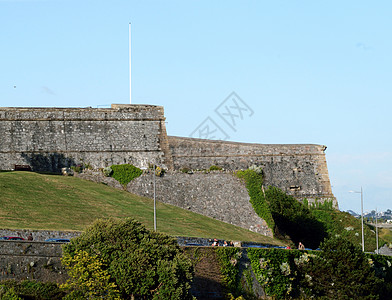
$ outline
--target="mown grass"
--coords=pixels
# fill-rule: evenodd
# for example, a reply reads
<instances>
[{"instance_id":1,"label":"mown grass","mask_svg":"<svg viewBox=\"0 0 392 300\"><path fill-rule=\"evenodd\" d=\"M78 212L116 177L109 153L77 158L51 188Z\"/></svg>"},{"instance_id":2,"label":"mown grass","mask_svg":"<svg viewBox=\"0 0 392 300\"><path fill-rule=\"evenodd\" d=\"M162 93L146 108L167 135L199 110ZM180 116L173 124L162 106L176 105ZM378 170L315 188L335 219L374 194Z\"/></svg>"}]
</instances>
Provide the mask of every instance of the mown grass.
<instances>
[{"instance_id":1,"label":"mown grass","mask_svg":"<svg viewBox=\"0 0 392 300\"><path fill-rule=\"evenodd\" d=\"M153 229L153 200L135 195L109 187L105 185L87 181L74 177L40 174L29 172L0 172L0 228L23 229L72 230L83 230L97 218L107 218L111 217L120 218L131 217L141 222L149 229ZM157 202L157 230L172 236L182 236L212 238L231 240L251 241L274 244L283 244L279 241L250 231L166 204Z\"/></svg>"}]
</instances>

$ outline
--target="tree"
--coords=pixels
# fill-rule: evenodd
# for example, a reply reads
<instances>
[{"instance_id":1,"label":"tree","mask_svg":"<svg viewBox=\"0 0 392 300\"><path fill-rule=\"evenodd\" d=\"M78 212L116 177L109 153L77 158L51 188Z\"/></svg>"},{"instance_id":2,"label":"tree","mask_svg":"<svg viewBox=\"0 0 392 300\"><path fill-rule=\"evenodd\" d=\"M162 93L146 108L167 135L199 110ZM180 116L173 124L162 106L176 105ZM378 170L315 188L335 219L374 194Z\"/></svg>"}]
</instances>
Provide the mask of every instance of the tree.
<instances>
[{"instance_id":1,"label":"tree","mask_svg":"<svg viewBox=\"0 0 392 300\"><path fill-rule=\"evenodd\" d=\"M305 274L302 285L307 288L309 292L317 298L334 299L379 299L380 293L382 289L382 280L376 277L374 270L372 268L372 263L359 248L347 240L340 237L337 237L324 241L321 246L323 251L312 257L311 263L300 266Z\"/></svg>"},{"instance_id":2,"label":"tree","mask_svg":"<svg viewBox=\"0 0 392 300\"><path fill-rule=\"evenodd\" d=\"M125 299L193 299L189 291L193 273L192 261L182 252L175 239L163 234L149 231L137 221L130 219L117 220L110 219L108 220L98 220L79 237L64 246L63 255L68 258L68 268L72 271L83 266L75 261L73 262L69 258L74 258L78 255L86 255L86 267L90 262L89 258L96 258L100 263L96 273L105 281L104 285L95 284L98 286L105 286L104 293L113 292L113 297L108 299L115 299L117 290L120 298ZM85 289L83 289L84 283L73 284L75 291L88 295ZM93 274L85 278L85 283L92 279ZM84 274L89 271L87 266L85 272L78 270ZM80 276L77 276L76 280L80 280Z\"/></svg>"},{"instance_id":3,"label":"tree","mask_svg":"<svg viewBox=\"0 0 392 300\"><path fill-rule=\"evenodd\" d=\"M308 208L292 196L288 195L281 190L270 185L265 191L265 195L264 196L268 204L274 221L276 225L275 230L275 235L283 237L287 234L293 242L297 245L301 242L307 247L314 249L317 248L327 235L324 228L323 224L319 221L316 218Z\"/></svg>"}]
</instances>

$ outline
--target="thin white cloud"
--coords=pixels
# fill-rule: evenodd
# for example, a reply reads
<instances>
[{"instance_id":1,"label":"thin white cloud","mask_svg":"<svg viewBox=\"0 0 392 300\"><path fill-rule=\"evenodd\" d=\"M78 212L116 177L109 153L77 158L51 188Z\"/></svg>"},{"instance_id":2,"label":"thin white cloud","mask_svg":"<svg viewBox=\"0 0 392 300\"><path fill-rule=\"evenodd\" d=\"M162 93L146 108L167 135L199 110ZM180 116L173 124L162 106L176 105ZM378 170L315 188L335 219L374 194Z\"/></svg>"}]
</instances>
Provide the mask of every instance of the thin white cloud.
<instances>
[{"instance_id":1,"label":"thin white cloud","mask_svg":"<svg viewBox=\"0 0 392 300\"><path fill-rule=\"evenodd\" d=\"M56 95L56 93L49 88L45 86L42 86L41 91L46 94L52 95Z\"/></svg>"}]
</instances>

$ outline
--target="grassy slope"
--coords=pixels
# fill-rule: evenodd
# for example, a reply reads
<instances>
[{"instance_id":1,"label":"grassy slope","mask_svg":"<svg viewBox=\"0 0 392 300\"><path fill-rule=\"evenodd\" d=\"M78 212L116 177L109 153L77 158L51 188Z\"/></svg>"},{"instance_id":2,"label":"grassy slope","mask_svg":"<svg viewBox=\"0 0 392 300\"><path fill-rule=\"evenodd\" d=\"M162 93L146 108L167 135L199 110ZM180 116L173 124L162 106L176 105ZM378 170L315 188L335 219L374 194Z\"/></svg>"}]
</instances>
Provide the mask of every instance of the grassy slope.
<instances>
[{"instance_id":1,"label":"grassy slope","mask_svg":"<svg viewBox=\"0 0 392 300\"><path fill-rule=\"evenodd\" d=\"M82 180L78 178L39 174L30 172L0 172L0 228L68 230L82 230L97 218L120 217L132 217L144 224L148 229L153 229L153 200L141 197L100 184ZM187 236L261 242L275 244L281 244L281 242L247 230L169 205L157 202L157 230L173 236Z\"/></svg>"},{"instance_id":2,"label":"grassy slope","mask_svg":"<svg viewBox=\"0 0 392 300\"><path fill-rule=\"evenodd\" d=\"M328 233L333 236L337 234L350 241L356 245L361 245L362 241L361 224L361 220L357 219L346 212L335 211L321 210L312 210L313 214L321 221L323 222ZM365 247L365 251L373 252L376 248L376 237L375 232L373 227L365 224L364 229ZM386 241L382 239L381 235L379 235L379 241L381 247Z\"/></svg>"},{"instance_id":3,"label":"grassy slope","mask_svg":"<svg viewBox=\"0 0 392 300\"><path fill-rule=\"evenodd\" d=\"M380 237L388 243L388 245L392 245L392 229L388 228L379 228L379 237Z\"/></svg>"}]
</instances>

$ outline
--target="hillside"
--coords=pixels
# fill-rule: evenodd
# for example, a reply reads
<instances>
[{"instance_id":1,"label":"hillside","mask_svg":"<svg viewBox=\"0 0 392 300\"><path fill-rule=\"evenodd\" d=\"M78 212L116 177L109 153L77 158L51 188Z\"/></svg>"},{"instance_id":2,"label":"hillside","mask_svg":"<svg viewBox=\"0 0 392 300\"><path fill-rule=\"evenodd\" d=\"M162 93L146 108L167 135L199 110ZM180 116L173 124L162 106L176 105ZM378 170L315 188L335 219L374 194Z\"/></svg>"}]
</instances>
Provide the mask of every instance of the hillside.
<instances>
[{"instance_id":1,"label":"hillside","mask_svg":"<svg viewBox=\"0 0 392 300\"><path fill-rule=\"evenodd\" d=\"M27 172L0 172L0 228L67 230L82 230L97 218L122 217L132 217L144 224L148 229L153 229L153 201L148 198L141 197L100 184L83 180L75 177L68 177ZM259 242L282 245L280 241L251 232L247 230L169 205L157 202L157 230L173 236L187 236Z\"/></svg>"},{"instance_id":2,"label":"hillside","mask_svg":"<svg viewBox=\"0 0 392 300\"><path fill-rule=\"evenodd\" d=\"M334 236L338 235L348 240L354 244L360 246L362 242L361 224L361 220L354 217L347 212L343 212L335 210L328 210L312 209L312 213L317 219L323 223L325 231L327 232L329 236ZM370 252L374 252L376 248L376 236L374 227L364 224L365 251ZM387 242L392 242L390 239L390 232L388 229L385 231L380 231L379 236L379 245L380 247Z\"/></svg>"}]
</instances>

